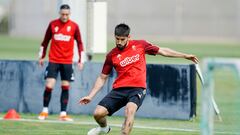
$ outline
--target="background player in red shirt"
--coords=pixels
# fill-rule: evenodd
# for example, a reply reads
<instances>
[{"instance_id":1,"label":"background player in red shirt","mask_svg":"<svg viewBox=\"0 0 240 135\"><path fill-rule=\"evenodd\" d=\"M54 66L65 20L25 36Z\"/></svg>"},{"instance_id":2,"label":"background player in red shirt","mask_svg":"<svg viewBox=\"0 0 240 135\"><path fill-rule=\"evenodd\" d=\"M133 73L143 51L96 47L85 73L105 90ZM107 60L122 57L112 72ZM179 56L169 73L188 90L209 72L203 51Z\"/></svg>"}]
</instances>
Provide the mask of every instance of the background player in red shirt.
<instances>
[{"instance_id":1,"label":"background player in red shirt","mask_svg":"<svg viewBox=\"0 0 240 135\"><path fill-rule=\"evenodd\" d=\"M51 44L49 52L49 63L46 69L45 77L46 79L46 83L45 90L43 96L43 109L38 118L42 120L46 119L48 115L48 108L51 97L52 91L55 85L58 74L60 72L62 82L61 83L62 87L61 100L60 98L61 106L61 110L59 119L65 121L73 121L66 113L69 96L70 82L74 80L72 65L74 48L74 40L78 41L77 42L79 57L78 65L81 70L83 68L83 64L81 61L81 54L83 50L83 47L81 39L80 31L78 26L76 23L69 19L70 13L70 6L65 4L60 7L60 18L55 20L51 21L48 27L43 41L40 49L39 56L40 57L39 62L40 65L43 66L43 64L49 42L51 39Z\"/></svg>"},{"instance_id":2,"label":"background player in red shirt","mask_svg":"<svg viewBox=\"0 0 240 135\"><path fill-rule=\"evenodd\" d=\"M111 50L107 55L106 58L101 75L97 79L94 86L88 95L79 100L80 104L88 104L97 93L102 88L113 68L117 71L117 77L113 84L113 90L104 97L99 103L96 108L94 113L94 117L96 121L100 127L94 128L89 131L87 135L97 135L101 133L107 133L110 131L110 127L107 125L106 116L110 116L121 108L125 106L125 120L123 124L121 134L126 135L130 134L133 125L135 113L142 103L146 93L146 65L145 54L156 55L160 55L168 57L184 58L193 61L194 63L198 63L198 60L196 56L175 51L171 49L167 48L161 48L143 40L130 40L130 35L129 37L130 30L129 26L125 24L120 24L115 27L115 33L116 47Z\"/></svg>"}]
</instances>

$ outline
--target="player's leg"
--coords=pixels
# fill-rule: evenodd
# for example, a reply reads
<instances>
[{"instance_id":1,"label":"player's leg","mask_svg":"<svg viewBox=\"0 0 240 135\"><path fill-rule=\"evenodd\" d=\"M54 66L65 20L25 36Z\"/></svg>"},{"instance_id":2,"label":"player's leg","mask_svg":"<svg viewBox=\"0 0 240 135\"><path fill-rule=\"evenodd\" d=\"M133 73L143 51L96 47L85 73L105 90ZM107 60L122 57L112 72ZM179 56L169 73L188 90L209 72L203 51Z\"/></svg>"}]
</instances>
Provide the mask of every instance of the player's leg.
<instances>
[{"instance_id":1,"label":"player's leg","mask_svg":"<svg viewBox=\"0 0 240 135\"><path fill-rule=\"evenodd\" d=\"M125 120L122 127L121 134L124 135L129 135L132 129L134 121L135 114L139 107L141 106L145 96L146 92L146 90L142 88L132 88L131 90L130 88L126 94L128 95L128 102L125 109Z\"/></svg>"},{"instance_id":2,"label":"player's leg","mask_svg":"<svg viewBox=\"0 0 240 135\"><path fill-rule=\"evenodd\" d=\"M119 91L113 90L101 100L96 108L94 112L94 117L96 121L99 125L99 127L91 129L88 133L88 135L97 135L103 133L107 133L112 129L107 125L107 121L106 119L107 115L110 116L115 112L119 110L121 108L126 105L127 102L126 101L125 95Z\"/></svg>"},{"instance_id":3,"label":"player's leg","mask_svg":"<svg viewBox=\"0 0 240 135\"><path fill-rule=\"evenodd\" d=\"M97 135L102 133L106 133L110 132L111 129L107 124L106 116L109 114L108 110L104 106L98 105L97 106L94 112L94 117L95 121L99 124L99 127L94 128L89 131L88 134L89 135Z\"/></svg>"},{"instance_id":4,"label":"player's leg","mask_svg":"<svg viewBox=\"0 0 240 135\"><path fill-rule=\"evenodd\" d=\"M105 107L98 105L97 106L94 112L94 118L99 125L99 126L103 128L106 127L107 127L107 123L106 116L108 115L108 111Z\"/></svg>"},{"instance_id":5,"label":"player's leg","mask_svg":"<svg viewBox=\"0 0 240 135\"><path fill-rule=\"evenodd\" d=\"M73 121L73 119L68 116L67 113L67 107L69 99L69 95L70 83L69 81L63 80L61 85L62 89L60 100L61 107L60 118L59 116L60 120L67 121Z\"/></svg>"},{"instance_id":6,"label":"player's leg","mask_svg":"<svg viewBox=\"0 0 240 135\"><path fill-rule=\"evenodd\" d=\"M61 93L60 103L61 105L60 120L67 121L72 121L74 120L70 118L67 114L67 107L69 99L69 92L70 86L70 82L74 80L72 80L73 78L73 73L72 64L61 64L60 67L60 73L62 82L61 83L62 92Z\"/></svg>"},{"instance_id":7,"label":"player's leg","mask_svg":"<svg viewBox=\"0 0 240 135\"><path fill-rule=\"evenodd\" d=\"M101 133L106 133L110 132L111 128L107 125L107 121L106 117L109 113L107 109L104 107L100 105L97 105L97 106L94 112L94 118L99 125L99 127L91 129L88 133L88 135L97 135Z\"/></svg>"},{"instance_id":8,"label":"player's leg","mask_svg":"<svg viewBox=\"0 0 240 135\"><path fill-rule=\"evenodd\" d=\"M52 91L56 83L56 77L57 79L59 65L54 63L49 63L47 69L46 67L45 77L46 81L45 88L43 95L43 108L41 113L40 114L38 118L41 120L45 120L48 116L48 107L51 99Z\"/></svg>"},{"instance_id":9,"label":"player's leg","mask_svg":"<svg viewBox=\"0 0 240 135\"><path fill-rule=\"evenodd\" d=\"M43 100L43 108L44 106L43 111L44 111L45 109L48 114L48 109L49 103L51 99L52 91L56 83L56 79L54 78L47 78L46 80L45 91L44 89Z\"/></svg>"},{"instance_id":10,"label":"player's leg","mask_svg":"<svg viewBox=\"0 0 240 135\"><path fill-rule=\"evenodd\" d=\"M121 134L124 135L129 135L132 129L132 128L134 121L135 114L137 110L138 106L134 103L132 102L128 102L130 103L127 103L125 110L125 120L122 127Z\"/></svg>"}]
</instances>

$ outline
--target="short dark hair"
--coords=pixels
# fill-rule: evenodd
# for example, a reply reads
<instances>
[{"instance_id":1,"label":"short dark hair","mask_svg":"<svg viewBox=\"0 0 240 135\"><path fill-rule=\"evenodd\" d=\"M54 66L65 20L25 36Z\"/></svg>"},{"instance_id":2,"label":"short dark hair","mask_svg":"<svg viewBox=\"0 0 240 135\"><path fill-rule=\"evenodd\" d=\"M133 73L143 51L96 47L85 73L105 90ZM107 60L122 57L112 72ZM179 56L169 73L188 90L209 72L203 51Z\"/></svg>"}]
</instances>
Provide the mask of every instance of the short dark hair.
<instances>
[{"instance_id":1,"label":"short dark hair","mask_svg":"<svg viewBox=\"0 0 240 135\"><path fill-rule=\"evenodd\" d=\"M70 10L70 6L68 4L64 4L60 6L60 10L65 9L66 9Z\"/></svg>"},{"instance_id":2,"label":"short dark hair","mask_svg":"<svg viewBox=\"0 0 240 135\"><path fill-rule=\"evenodd\" d=\"M122 36L126 37L129 36L130 32L130 28L127 24L123 23L119 24L115 27L115 36Z\"/></svg>"}]
</instances>

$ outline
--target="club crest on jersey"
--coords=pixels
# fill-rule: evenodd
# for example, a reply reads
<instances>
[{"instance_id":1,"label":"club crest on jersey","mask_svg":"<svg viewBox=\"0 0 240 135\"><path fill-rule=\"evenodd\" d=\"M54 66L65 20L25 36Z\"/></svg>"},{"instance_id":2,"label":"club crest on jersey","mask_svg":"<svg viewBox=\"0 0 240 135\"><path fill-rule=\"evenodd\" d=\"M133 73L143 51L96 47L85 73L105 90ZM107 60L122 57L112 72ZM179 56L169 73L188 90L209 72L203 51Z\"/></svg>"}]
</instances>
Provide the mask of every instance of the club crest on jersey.
<instances>
[{"instance_id":1,"label":"club crest on jersey","mask_svg":"<svg viewBox=\"0 0 240 135\"><path fill-rule=\"evenodd\" d=\"M58 32L59 28L57 25L54 29L55 32Z\"/></svg>"},{"instance_id":2,"label":"club crest on jersey","mask_svg":"<svg viewBox=\"0 0 240 135\"><path fill-rule=\"evenodd\" d=\"M135 52L136 49L136 46L134 45L133 44L132 48Z\"/></svg>"},{"instance_id":3,"label":"club crest on jersey","mask_svg":"<svg viewBox=\"0 0 240 135\"><path fill-rule=\"evenodd\" d=\"M135 55L130 57L126 57L125 59L120 62L120 64L123 68L124 67L135 62L139 61L140 57L140 55L138 54Z\"/></svg>"},{"instance_id":4,"label":"club crest on jersey","mask_svg":"<svg viewBox=\"0 0 240 135\"><path fill-rule=\"evenodd\" d=\"M71 30L71 26L67 26L67 32L70 32Z\"/></svg>"},{"instance_id":5,"label":"club crest on jersey","mask_svg":"<svg viewBox=\"0 0 240 135\"><path fill-rule=\"evenodd\" d=\"M120 61L122 59L121 56L122 58L121 54L118 54L117 57Z\"/></svg>"}]
</instances>

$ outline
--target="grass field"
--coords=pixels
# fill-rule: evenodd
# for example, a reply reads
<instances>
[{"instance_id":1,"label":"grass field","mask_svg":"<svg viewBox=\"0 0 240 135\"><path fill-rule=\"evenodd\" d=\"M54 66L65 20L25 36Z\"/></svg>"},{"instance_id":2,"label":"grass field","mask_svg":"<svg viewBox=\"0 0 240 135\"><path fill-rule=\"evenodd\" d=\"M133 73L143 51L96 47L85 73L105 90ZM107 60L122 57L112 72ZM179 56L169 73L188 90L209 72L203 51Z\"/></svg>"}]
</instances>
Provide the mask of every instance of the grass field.
<instances>
[{"instance_id":1,"label":"grass field","mask_svg":"<svg viewBox=\"0 0 240 135\"><path fill-rule=\"evenodd\" d=\"M240 44L234 43L213 43L215 44L207 43L188 43L166 42L152 42L161 47L167 47L180 51L190 53L197 55L200 59L206 57L240 57ZM37 60L38 56L39 46L40 48L41 40L39 39L14 38L3 35L0 35L0 59L16 59L33 60ZM147 59L148 63L188 63L190 62L184 60L171 58L166 58L159 56L147 56ZM105 58L105 54L95 54L93 58L93 62L94 61L102 62ZM114 42L110 41L108 43L108 50L112 50L110 49L114 47Z\"/></svg>"},{"instance_id":2,"label":"grass field","mask_svg":"<svg viewBox=\"0 0 240 135\"><path fill-rule=\"evenodd\" d=\"M75 121L74 123L57 123L57 115L52 115L49 119L54 121L48 122L42 122L36 120L36 116L37 115L27 114L22 114L23 118L28 119L35 119L36 121L32 122L14 121L0 121L1 128L0 126L1 135L12 135L16 133L16 132L20 134L26 135L31 134L37 135L37 134L41 135L42 134L50 134L81 135L85 135L90 128L96 127L96 125L92 123L94 122L92 117L91 116L83 115L73 115L73 117ZM135 122L135 126L138 128L134 128L132 134L135 135L170 135L176 134L183 135L187 133L190 135L194 135L199 134L198 131L191 131L193 132L185 131L179 131L176 129L174 129L178 131L171 130L166 128L170 128L172 127L168 125L176 124L179 125L179 128L185 128L186 126L193 127L190 129L197 130L198 125L196 122L193 126L191 122L189 122L184 126L181 121L169 121L163 120L149 119L137 118ZM109 122L113 125L112 130L110 134L115 135L119 134L120 129L119 125L120 126L123 120L123 118L114 116L114 117L109 118ZM137 127L140 126L138 125L144 126L142 127L147 126L146 129L145 129ZM158 129L147 129L148 127L153 128L160 128ZM31 133L30 131L31 128Z\"/></svg>"},{"instance_id":3,"label":"grass field","mask_svg":"<svg viewBox=\"0 0 240 135\"><path fill-rule=\"evenodd\" d=\"M228 135L233 134L240 134L240 84L238 79L237 81L235 74L228 69L219 69L214 73L215 83L215 98L221 112L223 123L215 119L215 134L224 134ZM22 118L34 120L35 121L10 121L0 120L0 135L16 135L14 134L23 135L47 135L51 134L72 135L85 135L90 128L95 127L93 118L91 116L81 115L72 115L76 122L72 123L59 123L55 122L57 119L57 115L50 116L50 120L54 120L54 122L42 122L36 121L37 114L21 114ZM136 129L134 127L132 134L135 135L195 135L200 134L200 125L201 113L200 109L201 105L201 96L200 85L198 85L198 100L197 109L198 117L193 121L183 121L167 120L155 119L137 118L135 122ZM168 43L160 42L157 45L167 47L181 51L196 54L201 59L205 57L235 57L240 58L240 45L233 43L229 44L223 43L216 44L204 43L180 43L172 42ZM37 60L38 48L41 40L37 39L12 38L0 34L0 59ZM147 59L148 63L190 63L184 60L168 58L148 56ZM123 117L112 117L108 119L110 124L114 128L110 134L114 135L119 134L120 127L119 126L123 121ZM95 54L93 61L103 62L105 55L103 54ZM109 42L108 51L114 45L113 42ZM3 117L4 113L0 113L0 117Z\"/></svg>"}]
</instances>

